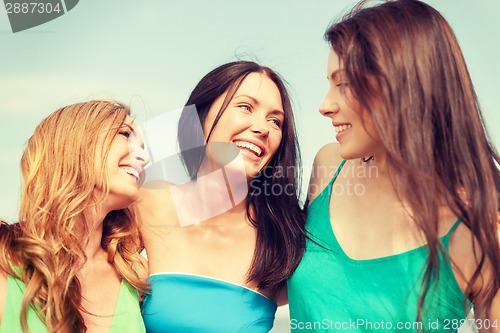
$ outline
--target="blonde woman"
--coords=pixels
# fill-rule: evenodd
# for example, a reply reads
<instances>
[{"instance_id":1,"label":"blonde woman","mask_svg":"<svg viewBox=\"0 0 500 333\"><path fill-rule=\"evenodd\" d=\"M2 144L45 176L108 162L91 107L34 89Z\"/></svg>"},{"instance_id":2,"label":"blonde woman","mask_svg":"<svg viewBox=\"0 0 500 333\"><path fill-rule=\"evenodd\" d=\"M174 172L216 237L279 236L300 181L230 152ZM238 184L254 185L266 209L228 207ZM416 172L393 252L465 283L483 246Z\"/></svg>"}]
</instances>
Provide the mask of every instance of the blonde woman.
<instances>
[{"instance_id":1,"label":"blonde woman","mask_svg":"<svg viewBox=\"0 0 500 333\"><path fill-rule=\"evenodd\" d=\"M143 292L148 288L141 276L144 266L139 253L141 246L135 218L127 207L137 199L142 172L149 159L143 148L142 140L137 133L128 108L123 104L111 101L91 101L62 107L41 122L28 142L21 161L24 184L22 193L19 223L12 225L0 224L0 253L5 254L0 257L0 332L107 332L145 332L144 325L140 316L138 292Z\"/></svg>"}]
</instances>

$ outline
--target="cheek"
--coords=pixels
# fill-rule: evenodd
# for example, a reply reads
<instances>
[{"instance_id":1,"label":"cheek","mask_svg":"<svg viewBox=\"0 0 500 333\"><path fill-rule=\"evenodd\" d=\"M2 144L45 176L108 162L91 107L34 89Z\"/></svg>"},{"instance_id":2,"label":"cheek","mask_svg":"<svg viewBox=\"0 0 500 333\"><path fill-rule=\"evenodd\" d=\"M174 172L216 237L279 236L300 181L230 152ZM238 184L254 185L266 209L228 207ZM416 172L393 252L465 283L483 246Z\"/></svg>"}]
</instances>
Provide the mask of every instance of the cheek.
<instances>
[{"instance_id":1,"label":"cheek","mask_svg":"<svg viewBox=\"0 0 500 333\"><path fill-rule=\"evenodd\" d=\"M274 155L280 146L282 141L282 133L280 132L274 135L272 139L271 148L273 151L273 155Z\"/></svg>"},{"instance_id":2,"label":"cheek","mask_svg":"<svg viewBox=\"0 0 500 333\"><path fill-rule=\"evenodd\" d=\"M372 139L377 140L378 140L379 136L372 119L368 113L367 115L366 111L363 115L362 119L362 123L365 131Z\"/></svg>"},{"instance_id":3,"label":"cheek","mask_svg":"<svg viewBox=\"0 0 500 333\"><path fill-rule=\"evenodd\" d=\"M203 130L204 138L206 139L212 127L213 121L213 119L212 118L207 116L207 117L204 122L203 126Z\"/></svg>"}]
</instances>

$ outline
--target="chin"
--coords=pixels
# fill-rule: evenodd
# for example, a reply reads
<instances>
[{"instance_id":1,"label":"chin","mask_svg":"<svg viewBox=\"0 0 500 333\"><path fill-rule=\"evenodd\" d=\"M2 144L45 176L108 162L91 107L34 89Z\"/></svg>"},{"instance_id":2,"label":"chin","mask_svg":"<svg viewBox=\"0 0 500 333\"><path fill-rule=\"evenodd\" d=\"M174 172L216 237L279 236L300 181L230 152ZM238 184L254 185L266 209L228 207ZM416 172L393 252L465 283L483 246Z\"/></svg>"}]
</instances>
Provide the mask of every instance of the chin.
<instances>
[{"instance_id":1,"label":"chin","mask_svg":"<svg viewBox=\"0 0 500 333\"><path fill-rule=\"evenodd\" d=\"M111 210L117 210L124 209L130 206L134 203L139 199L139 193L137 190L135 193L123 194L118 197L118 198L114 199L114 204L112 205L113 209Z\"/></svg>"},{"instance_id":2,"label":"chin","mask_svg":"<svg viewBox=\"0 0 500 333\"><path fill-rule=\"evenodd\" d=\"M339 156L344 160L350 160L358 158L361 158L355 154L350 153L348 152L344 152L340 151Z\"/></svg>"},{"instance_id":3,"label":"chin","mask_svg":"<svg viewBox=\"0 0 500 333\"><path fill-rule=\"evenodd\" d=\"M339 154L342 159L346 160L350 160L359 159L365 157L370 155L362 152L358 150L350 149L349 148L341 145L340 148Z\"/></svg>"},{"instance_id":4,"label":"chin","mask_svg":"<svg viewBox=\"0 0 500 333\"><path fill-rule=\"evenodd\" d=\"M139 193L137 190L135 193L130 195L127 199L126 201L127 203L124 208L125 208L131 205L136 202L139 198Z\"/></svg>"},{"instance_id":5,"label":"chin","mask_svg":"<svg viewBox=\"0 0 500 333\"><path fill-rule=\"evenodd\" d=\"M246 176L248 180L251 180L258 177L263 168L257 168L253 166L246 166Z\"/></svg>"}]
</instances>

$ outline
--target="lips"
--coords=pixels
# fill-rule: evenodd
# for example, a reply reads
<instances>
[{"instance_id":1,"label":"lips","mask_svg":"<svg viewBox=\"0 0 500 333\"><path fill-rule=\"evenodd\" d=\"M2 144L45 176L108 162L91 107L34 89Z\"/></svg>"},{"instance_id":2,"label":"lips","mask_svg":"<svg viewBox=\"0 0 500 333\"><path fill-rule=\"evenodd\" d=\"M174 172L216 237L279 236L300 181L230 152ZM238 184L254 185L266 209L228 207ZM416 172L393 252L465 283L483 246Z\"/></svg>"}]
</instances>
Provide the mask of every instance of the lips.
<instances>
[{"instance_id":1,"label":"lips","mask_svg":"<svg viewBox=\"0 0 500 333\"><path fill-rule=\"evenodd\" d=\"M132 176L138 181L140 180L140 174L142 173L142 169L138 167L129 165L119 165L119 168L123 170L127 173Z\"/></svg>"},{"instance_id":2,"label":"lips","mask_svg":"<svg viewBox=\"0 0 500 333\"><path fill-rule=\"evenodd\" d=\"M257 157L261 157L263 154L264 150L265 149L256 143L254 143L247 141L236 140L232 142L241 149L245 149L251 152L257 156Z\"/></svg>"},{"instance_id":3,"label":"lips","mask_svg":"<svg viewBox=\"0 0 500 333\"><path fill-rule=\"evenodd\" d=\"M352 125L348 123L341 123L343 124L337 123L333 123L333 125L335 129L336 133L340 133L349 129L353 126Z\"/></svg>"}]
</instances>

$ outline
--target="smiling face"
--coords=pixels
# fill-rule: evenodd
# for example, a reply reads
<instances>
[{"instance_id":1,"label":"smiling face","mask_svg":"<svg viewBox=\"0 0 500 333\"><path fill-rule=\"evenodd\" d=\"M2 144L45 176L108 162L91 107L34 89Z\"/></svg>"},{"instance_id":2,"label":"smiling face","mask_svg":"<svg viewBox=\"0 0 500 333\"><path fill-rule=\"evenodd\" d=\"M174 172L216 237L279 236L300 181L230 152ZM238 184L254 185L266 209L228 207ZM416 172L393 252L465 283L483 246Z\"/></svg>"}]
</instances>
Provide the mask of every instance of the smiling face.
<instances>
[{"instance_id":1,"label":"smiling face","mask_svg":"<svg viewBox=\"0 0 500 333\"><path fill-rule=\"evenodd\" d=\"M384 150L369 114L361 109L359 104L353 97L341 62L337 54L331 50L329 54L328 61L327 74L329 82L329 89L320 107L320 113L324 116L330 118L337 134L336 138L340 145L340 153L343 159L352 159L373 156L379 156L384 154Z\"/></svg>"},{"instance_id":2,"label":"smiling face","mask_svg":"<svg viewBox=\"0 0 500 333\"><path fill-rule=\"evenodd\" d=\"M143 141L136 129L131 117L127 116L124 122L116 135L112 140L106 162L106 168L109 190L109 194L106 201L112 210L124 208L138 199L138 190L143 178L143 174L144 168L150 161L149 157L145 151Z\"/></svg>"},{"instance_id":3,"label":"smiling face","mask_svg":"<svg viewBox=\"0 0 500 333\"><path fill-rule=\"evenodd\" d=\"M285 116L281 100L281 95L275 83L264 74L258 73L250 73L243 81L226 108L223 112L210 137L208 142L230 142L239 147L245 166L247 178L255 177L269 162L276 152L280 144L282 136L282 128ZM227 93L227 91L214 101L208 112L204 126L205 137L207 136L222 105Z\"/></svg>"}]
</instances>

